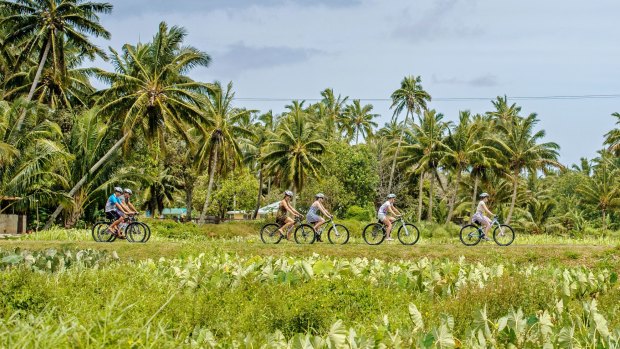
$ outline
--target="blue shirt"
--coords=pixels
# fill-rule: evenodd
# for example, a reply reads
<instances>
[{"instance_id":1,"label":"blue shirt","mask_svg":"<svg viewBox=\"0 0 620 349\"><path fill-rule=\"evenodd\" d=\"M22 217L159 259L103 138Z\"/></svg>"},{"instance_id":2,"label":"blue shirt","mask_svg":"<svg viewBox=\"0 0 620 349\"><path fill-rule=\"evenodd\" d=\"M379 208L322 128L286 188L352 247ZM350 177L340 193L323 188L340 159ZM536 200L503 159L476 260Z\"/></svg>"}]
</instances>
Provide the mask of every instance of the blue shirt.
<instances>
[{"instance_id":1,"label":"blue shirt","mask_svg":"<svg viewBox=\"0 0 620 349\"><path fill-rule=\"evenodd\" d=\"M123 202L114 194L112 194L108 199L105 206L105 212L110 212L116 210L116 204L120 204Z\"/></svg>"}]
</instances>

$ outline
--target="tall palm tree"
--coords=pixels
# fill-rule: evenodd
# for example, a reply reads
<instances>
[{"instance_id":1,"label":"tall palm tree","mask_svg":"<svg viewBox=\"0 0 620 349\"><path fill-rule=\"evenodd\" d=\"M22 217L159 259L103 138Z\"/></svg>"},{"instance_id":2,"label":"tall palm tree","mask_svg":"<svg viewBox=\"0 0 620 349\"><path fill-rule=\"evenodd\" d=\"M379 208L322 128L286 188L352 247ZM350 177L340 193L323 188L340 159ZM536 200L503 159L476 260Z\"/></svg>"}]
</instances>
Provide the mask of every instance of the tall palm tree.
<instances>
[{"instance_id":1,"label":"tall palm tree","mask_svg":"<svg viewBox=\"0 0 620 349\"><path fill-rule=\"evenodd\" d=\"M600 151L600 156L595 160L594 176L589 176L583 175L583 180L577 190L582 196L581 198L584 202L595 205L601 211L602 225L603 231L606 231L607 227L606 223L607 219L606 214L611 209L620 207L620 183L618 179L620 176L620 169L616 167L611 158L611 154L606 151Z\"/></svg>"},{"instance_id":2,"label":"tall palm tree","mask_svg":"<svg viewBox=\"0 0 620 349\"><path fill-rule=\"evenodd\" d=\"M174 129L182 135L187 128L187 123L203 131L204 117L200 107L203 94L210 89L210 85L194 81L184 74L196 67L209 65L210 56L190 46L182 46L187 31L180 27L174 26L169 29L163 21L159 26L159 30L151 43L132 45L124 45L122 54L112 51L112 62L115 68L114 73L97 69L97 77L110 84L109 88L100 91L98 95L101 112L111 116L111 122L119 122L121 134L117 141L110 148L75 185L67 195L73 196L86 181L88 176L92 176L121 146L140 130L150 139L162 138L166 128ZM50 227L64 207L58 206L46 224L46 228Z\"/></svg>"},{"instance_id":3,"label":"tall palm tree","mask_svg":"<svg viewBox=\"0 0 620 349\"><path fill-rule=\"evenodd\" d=\"M214 86L210 91L204 104L206 124L207 122L205 141L198 155L209 163L209 180L207 189L207 193L200 217L200 222L204 223L206 219L206 215L211 199L212 190L216 172L218 165L223 164L232 163L236 164L240 163L242 153L240 145L239 138L245 136L250 136L250 131L240 126L239 122L244 118L249 118L254 111L245 109L235 108L232 104L235 95L232 89L232 82L229 82L225 90L219 82L215 82Z\"/></svg>"},{"instance_id":4,"label":"tall palm tree","mask_svg":"<svg viewBox=\"0 0 620 349\"><path fill-rule=\"evenodd\" d=\"M441 145L440 153L442 158L442 163L447 167L454 171L456 177L454 181L454 185L449 199L446 225L451 221L453 215L454 207L461 179L462 172L471 166L474 161L484 155L484 152L491 150L492 148L486 145L479 135L476 128L478 125L471 122L471 115L469 111L461 111L459 117L459 123L447 131L448 135L445 140Z\"/></svg>"},{"instance_id":5,"label":"tall palm tree","mask_svg":"<svg viewBox=\"0 0 620 349\"><path fill-rule=\"evenodd\" d=\"M434 195L433 190L435 185L434 181L437 176L437 171L443 155L442 151L445 134L451 123L443 121L443 114L438 113L434 110L424 112L422 117L419 117L419 125L415 123L413 129L408 136L415 141L413 144L403 147L403 153L400 158L403 165L408 166L414 166L417 172L420 176L420 182L422 182L426 173L428 173L430 178L429 201L427 220L432 221L433 215L433 203ZM418 220L421 220L422 208L422 184L420 184L419 191L418 216Z\"/></svg>"},{"instance_id":6,"label":"tall palm tree","mask_svg":"<svg viewBox=\"0 0 620 349\"><path fill-rule=\"evenodd\" d=\"M606 134L605 145L609 145L609 150L615 154L616 156L620 156L620 128L615 128ZM620 113L615 112L611 115L616 118L616 125L620 126Z\"/></svg>"},{"instance_id":7,"label":"tall palm tree","mask_svg":"<svg viewBox=\"0 0 620 349\"><path fill-rule=\"evenodd\" d=\"M343 115L348 97L342 97L341 95L335 96L333 89L327 88L321 92L322 99L318 107L325 126L325 134L328 139L341 139L346 123L344 122Z\"/></svg>"},{"instance_id":8,"label":"tall palm tree","mask_svg":"<svg viewBox=\"0 0 620 349\"><path fill-rule=\"evenodd\" d=\"M500 170L500 165L499 161L501 156L492 145L493 145L493 138L489 136L493 133L493 124L492 117L488 115L483 115L477 114L472 117L472 132L474 132L477 139L485 145L487 149L491 148L492 150L480 152L477 156L472 159L470 171L470 176L473 180L472 198L471 203L470 215L474 214L478 200L478 191L481 178L482 179L486 179L487 175L492 171L496 171Z\"/></svg>"},{"instance_id":9,"label":"tall palm tree","mask_svg":"<svg viewBox=\"0 0 620 349\"><path fill-rule=\"evenodd\" d=\"M486 113L492 120L503 123L509 123L519 116L522 108L515 103L509 104L507 96L502 97L498 96L495 101L491 101L495 109L495 110Z\"/></svg>"},{"instance_id":10,"label":"tall palm tree","mask_svg":"<svg viewBox=\"0 0 620 349\"><path fill-rule=\"evenodd\" d=\"M504 156L504 162L512 177L513 189L510 208L508 216L506 220L507 225L511 220L517 196L519 177L523 170L534 172L552 167L559 168L563 166L557 161L558 155L559 145L552 142L539 143L545 136L545 130L540 130L535 133L534 128L538 121L535 114L531 114L524 118L519 117L515 118L510 122L503 122L498 125L502 137L497 137L495 141L497 148Z\"/></svg>"},{"instance_id":11,"label":"tall palm tree","mask_svg":"<svg viewBox=\"0 0 620 349\"><path fill-rule=\"evenodd\" d=\"M31 56L36 50L40 50L38 67L32 80L32 85L25 101L32 100L50 52L52 52L54 69L64 75L66 71L65 43L69 44L86 54L90 54L92 58L96 56L105 57L104 52L88 40L87 35L109 39L111 34L99 23L99 14L106 14L112 12L112 6L108 3L103 3L80 0L1 0L0 5L0 12L5 14L0 21L0 25L11 28L5 40L5 45L19 45L23 48L20 56L15 65L20 66L21 62ZM21 128L25 114L25 110L17 121L17 131Z\"/></svg>"},{"instance_id":12,"label":"tall palm tree","mask_svg":"<svg viewBox=\"0 0 620 349\"><path fill-rule=\"evenodd\" d=\"M356 145L359 143L359 136L361 132L364 139L372 135L373 128L377 127L377 123L372 121L372 119L380 115L371 113L373 106L369 103L361 107L360 100L353 100L353 104L346 107L344 112L344 116L347 120L350 128L349 140L355 135Z\"/></svg>"},{"instance_id":13,"label":"tall palm tree","mask_svg":"<svg viewBox=\"0 0 620 349\"><path fill-rule=\"evenodd\" d=\"M326 145L315 125L311 121L301 107L303 103L296 103L287 106L288 112L280 123L278 128L267 146L263 157L267 170L279 177L283 184L290 187L296 194L303 189L308 177L318 178L323 167L320 157L326 150Z\"/></svg>"},{"instance_id":14,"label":"tall palm tree","mask_svg":"<svg viewBox=\"0 0 620 349\"><path fill-rule=\"evenodd\" d=\"M421 112L427 110L427 102L431 101L431 96L422 88L420 76L406 76L401 82L400 88L393 92L391 96L392 102L391 108L394 108L394 116L395 120L406 108L406 114L404 124L407 125L408 123L409 116L413 116L414 112L419 117ZM401 134L394 154L388 187L388 191L391 190L396 166L396 162L402 141L403 134Z\"/></svg>"}]
</instances>

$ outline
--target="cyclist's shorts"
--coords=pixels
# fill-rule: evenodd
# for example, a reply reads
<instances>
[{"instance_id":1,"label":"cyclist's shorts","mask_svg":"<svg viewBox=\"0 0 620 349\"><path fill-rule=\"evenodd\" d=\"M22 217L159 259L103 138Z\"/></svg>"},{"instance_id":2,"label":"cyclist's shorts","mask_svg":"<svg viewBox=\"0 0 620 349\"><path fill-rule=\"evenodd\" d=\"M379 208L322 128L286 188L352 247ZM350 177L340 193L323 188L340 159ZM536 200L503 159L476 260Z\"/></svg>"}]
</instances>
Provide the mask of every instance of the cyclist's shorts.
<instances>
[{"instance_id":1,"label":"cyclist's shorts","mask_svg":"<svg viewBox=\"0 0 620 349\"><path fill-rule=\"evenodd\" d=\"M318 215L310 214L309 213L306 217L307 222L313 224L319 222L321 219Z\"/></svg>"},{"instance_id":2,"label":"cyclist's shorts","mask_svg":"<svg viewBox=\"0 0 620 349\"><path fill-rule=\"evenodd\" d=\"M107 218L114 221L115 221L122 217L121 216L117 210L115 210L111 211L105 212Z\"/></svg>"},{"instance_id":3,"label":"cyclist's shorts","mask_svg":"<svg viewBox=\"0 0 620 349\"><path fill-rule=\"evenodd\" d=\"M379 213L378 213L377 217L380 222L383 222L385 220L386 216L385 214Z\"/></svg>"}]
</instances>

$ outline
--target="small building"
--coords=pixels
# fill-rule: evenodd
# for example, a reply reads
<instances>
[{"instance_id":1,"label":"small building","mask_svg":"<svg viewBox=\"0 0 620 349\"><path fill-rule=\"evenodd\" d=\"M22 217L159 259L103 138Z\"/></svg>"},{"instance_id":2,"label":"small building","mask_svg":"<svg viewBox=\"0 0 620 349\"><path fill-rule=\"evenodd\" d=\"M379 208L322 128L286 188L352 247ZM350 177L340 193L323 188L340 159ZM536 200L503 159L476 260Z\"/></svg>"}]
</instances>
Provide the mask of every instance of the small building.
<instances>
[{"instance_id":1,"label":"small building","mask_svg":"<svg viewBox=\"0 0 620 349\"><path fill-rule=\"evenodd\" d=\"M226 213L226 219L229 220L246 220L251 218L251 213L249 213L245 211L229 211L227 212Z\"/></svg>"},{"instance_id":2,"label":"small building","mask_svg":"<svg viewBox=\"0 0 620 349\"><path fill-rule=\"evenodd\" d=\"M18 214L14 212L8 214L0 214L0 234L18 234L25 233L27 229L27 216ZM0 196L0 212L4 212L4 208L7 206L6 203L15 202L21 199L20 197L14 197Z\"/></svg>"}]
</instances>

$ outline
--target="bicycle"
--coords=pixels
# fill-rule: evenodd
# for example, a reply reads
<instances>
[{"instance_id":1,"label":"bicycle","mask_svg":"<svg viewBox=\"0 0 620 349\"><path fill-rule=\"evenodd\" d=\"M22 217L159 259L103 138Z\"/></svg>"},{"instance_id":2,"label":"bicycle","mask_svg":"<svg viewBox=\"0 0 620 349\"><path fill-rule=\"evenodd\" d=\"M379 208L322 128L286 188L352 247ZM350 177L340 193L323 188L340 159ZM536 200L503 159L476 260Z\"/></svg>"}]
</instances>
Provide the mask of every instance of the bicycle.
<instances>
[{"instance_id":1,"label":"bicycle","mask_svg":"<svg viewBox=\"0 0 620 349\"><path fill-rule=\"evenodd\" d=\"M398 240L404 245L414 245L419 239L420 234L418 228L414 225L405 221L402 216L398 216L396 220L393 223L392 232L396 230L397 226L399 225L397 232ZM370 245L378 245L382 243L387 235L386 226L383 222L379 222L368 224L364 229L362 234L365 242Z\"/></svg>"},{"instance_id":2,"label":"bicycle","mask_svg":"<svg viewBox=\"0 0 620 349\"><path fill-rule=\"evenodd\" d=\"M145 243L150 239L151 235L150 227L143 222L139 222L136 216L130 216L126 218L128 222L122 223L118 230L125 233L126 239L130 242L138 242ZM108 229L113 222L112 220L107 220L103 221L97 221L93 226L91 233L93 240L97 242L114 242L118 237L116 234L111 233Z\"/></svg>"},{"instance_id":3,"label":"bicycle","mask_svg":"<svg viewBox=\"0 0 620 349\"><path fill-rule=\"evenodd\" d=\"M333 217L324 223L322 227L316 232L317 240L321 235L327 226L331 224L327 232L328 241L332 244L341 244L343 245L347 243L349 239L349 233L348 228L341 224L337 224L333 221Z\"/></svg>"},{"instance_id":4,"label":"bicycle","mask_svg":"<svg viewBox=\"0 0 620 349\"><path fill-rule=\"evenodd\" d=\"M495 226L493 233L493 239L497 245L504 246L510 245L515 240L515 234L513 228L506 224L500 224L497 217L494 217L491 223L491 227ZM459 237L462 243L467 246L473 246L478 244L482 239L487 237L486 236L481 226L477 221L472 224L467 224L461 229Z\"/></svg>"},{"instance_id":5,"label":"bicycle","mask_svg":"<svg viewBox=\"0 0 620 349\"><path fill-rule=\"evenodd\" d=\"M307 243L310 244L314 243L316 237L316 233L311 225L302 222L301 218L295 216L295 224L288 228L286 234L280 233L279 230L281 226L275 223L270 223L263 226L260 231L261 240L266 244L270 243L273 244L277 244L284 238L286 238L290 231L295 227L294 236L295 242L299 244Z\"/></svg>"}]
</instances>

